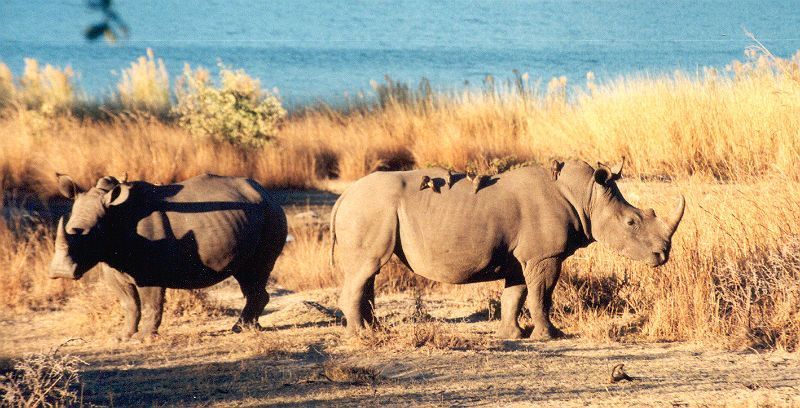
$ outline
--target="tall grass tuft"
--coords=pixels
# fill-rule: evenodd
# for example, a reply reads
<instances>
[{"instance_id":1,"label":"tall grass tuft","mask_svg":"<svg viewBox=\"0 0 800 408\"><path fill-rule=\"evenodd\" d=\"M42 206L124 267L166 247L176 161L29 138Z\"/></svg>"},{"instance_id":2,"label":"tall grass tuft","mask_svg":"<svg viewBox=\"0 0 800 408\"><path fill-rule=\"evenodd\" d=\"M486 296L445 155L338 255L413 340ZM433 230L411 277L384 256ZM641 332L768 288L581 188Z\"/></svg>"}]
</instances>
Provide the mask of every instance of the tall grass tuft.
<instances>
[{"instance_id":1,"label":"tall grass tuft","mask_svg":"<svg viewBox=\"0 0 800 408\"><path fill-rule=\"evenodd\" d=\"M13 103L15 99L15 87L13 81L13 74L7 65L1 62L0 63L0 111L1 111Z\"/></svg>"},{"instance_id":2,"label":"tall grass tuft","mask_svg":"<svg viewBox=\"0 0 800 408\"><path fill-rule=\"evenodd\" d=\"M62 69L46 64L42 69L37 60L26 58L24 72L19 81L19 86L15 93L17 101L22 106L28 109L37 111L48 116L70 113L78 100L73 82L74 73L70 66Z\"/></svg>"},{"instance_id":3,"label":"tall grass tuft","mask_svg":"<svg viewBox=\"0 0 800 408\"><path fill-rule=\"evenodd\" d=\"M127 68L122 71L120 82L117 85L119 103L123 109L131 111L146 112L159 116L166 116L171 107L169 76L162 59L155 59L152 49L148 48L145 56L140 57Z\"/></svg>"}]
</instances>

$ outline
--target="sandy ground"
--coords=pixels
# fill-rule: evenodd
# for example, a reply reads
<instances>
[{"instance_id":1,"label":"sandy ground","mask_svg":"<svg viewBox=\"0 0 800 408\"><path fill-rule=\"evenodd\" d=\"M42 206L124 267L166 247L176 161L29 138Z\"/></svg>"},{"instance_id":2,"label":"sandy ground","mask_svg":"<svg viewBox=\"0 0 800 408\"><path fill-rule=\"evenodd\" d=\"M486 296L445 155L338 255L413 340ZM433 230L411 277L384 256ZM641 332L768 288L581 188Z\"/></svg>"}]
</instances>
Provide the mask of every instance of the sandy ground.
<instances>
[{"instance_id":1,"label":"sandy ground","mask_svg":"<svg viewBox=\"0 0 800 408\"><path fill-rule=\"evenodd\" d=\"M363 406L484 406L530 405L543 406L628 405L671 406L800 406L800 355L782 352L729 352L686 343L629 344L592 342L575 337L548 342L493 340L492 333L497 322L487 321L486 314L470 303L429 296L424 297L425 309L451 332L470 340L465 347L439 348L426 344L418 348L398 341L379 345L344 339L334 306L336 294L329 290L295 293L273 291L272 300L260 322L268 330L233 334L228 331L243 301L235 286L225 282L210 290L214 298L231 312L215 316L166 317L159 339L149 343L117 343L107 338L111 325L90 330L72 309L16 315L5 312L0 316L0 355L6 362L27 352L45 351L80 333L89 333L61 348L60 352L79 356L89 364L82 368L83 400L86 404L125 406L159 405L210 406L352 405ZM378 297L377 309L387 322L413 313L415 301L409 294ZM613 366L622 363L633 380L613 383L608 380ZM414 322L398 323L400 330L414 330Z\"/></svg>"}]
</instances>

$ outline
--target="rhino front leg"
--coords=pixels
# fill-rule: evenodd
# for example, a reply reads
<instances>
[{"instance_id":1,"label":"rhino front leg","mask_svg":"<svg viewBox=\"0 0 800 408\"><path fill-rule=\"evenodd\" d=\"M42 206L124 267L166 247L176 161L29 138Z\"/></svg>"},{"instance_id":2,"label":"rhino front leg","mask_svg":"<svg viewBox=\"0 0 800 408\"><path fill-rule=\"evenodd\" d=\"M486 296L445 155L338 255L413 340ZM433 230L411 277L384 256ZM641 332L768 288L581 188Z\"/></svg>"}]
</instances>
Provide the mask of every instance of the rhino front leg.
<instances>
[{"instance_id":1,"label":"rhino front leg","mask_svg":"<svg viewBox=\"0 0 800 408\"><path fill-rule=\"evenodd\" d=\"M122 341L130 339L137 331L141 315L140 302L136 286L124 280L121 273L112 268L106 266L102 268L102 278L111 291L117 296L123 311L124 321L123 326L115 338Z\"/></svg>"},{"instance_id":2,"label":"rhino front leg","mask_svg":"<svg viewBox=\"0 0 800 408\"><path fill-rule=\"evenodd\" d=\"M522 306L527 294L527 288L524 280L517 281L510 279L506 279L505 287L501 296L501 320L500 327L497 333L498 337L505 339L519 339L524 337L524 333L519 324L518 319Z\"/></svg>"},{"instance_id":3,"label":"rhino front leg","mask_svg":"<svg viewBox=\"0 0 800 408\"><path fill-rule=\"evenodd\" d=\"M561 272L561 260L556 258L549 258L538 262L532 261L526 263L524 274L528 291L527 302L534 324L534 329L530 337L535 340L548 340L563 336L563 332L553 326L550 320L550 312L552 304L552 294L554 290Z\"/></svg>"},{"instance_id":4,"label":"rhino front leg","mask_svg":"<svg viewBox=\"0 0 800 408\"><path fill-rule=\"evenodd\" d=\"M145 340L156 336L157 332L162 320L165 290L163 287L137 287L142 311L139 332L133 337Z\"/></svg>"}]
</instances>

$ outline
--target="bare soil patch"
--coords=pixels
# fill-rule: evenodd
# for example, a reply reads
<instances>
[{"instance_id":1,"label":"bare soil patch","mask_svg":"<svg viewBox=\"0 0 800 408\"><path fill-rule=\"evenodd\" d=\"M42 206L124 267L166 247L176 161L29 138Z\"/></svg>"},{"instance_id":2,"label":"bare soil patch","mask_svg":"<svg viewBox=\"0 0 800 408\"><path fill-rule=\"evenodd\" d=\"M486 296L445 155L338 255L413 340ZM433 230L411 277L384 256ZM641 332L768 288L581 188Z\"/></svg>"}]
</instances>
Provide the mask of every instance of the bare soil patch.
<instances>
[{"instance_id":1,"label":"bare soil patch","mask_svg":"<svg viewBox=\"0 0 800 408\"><path fill-rule=\"evenodd\" d=\"M85 404L124 406L161 405L212 406L353 405L361 406L442 405L626 405L679 406L800 405L800 357L796 353L747 351L731 352L692 343L634 343L600 342L574 337L550 342L504 341L493 338L496 323L476 312L483 305L428 295L424 299L429 320L421 321L413 317L417 308L413 295L401 294L378 297L377 314L394 329L383 344L371 344L344 338L335 306L336 293L330 289L295 293L279 290L271 293L273 299L259 322L267 329L236 334L228 332L233 316L184 315L166 320L159 339L151 343L116 343L100 330L88 330L73 323L83 321L74 309L0 315L0 357L4 362L22 357L25 353L46 350L76 336L84 339L64 345L60 352L78 356L89 364L81 368L82 397ZM415 344L402 339L427 323L461 341L456 348L431 342ZM233 285L215 286L209 294L223 306L238 308L243 301ZM623 364L632 381L610 382L611 371L618 364Z\"/></svg>"}]
</instances>

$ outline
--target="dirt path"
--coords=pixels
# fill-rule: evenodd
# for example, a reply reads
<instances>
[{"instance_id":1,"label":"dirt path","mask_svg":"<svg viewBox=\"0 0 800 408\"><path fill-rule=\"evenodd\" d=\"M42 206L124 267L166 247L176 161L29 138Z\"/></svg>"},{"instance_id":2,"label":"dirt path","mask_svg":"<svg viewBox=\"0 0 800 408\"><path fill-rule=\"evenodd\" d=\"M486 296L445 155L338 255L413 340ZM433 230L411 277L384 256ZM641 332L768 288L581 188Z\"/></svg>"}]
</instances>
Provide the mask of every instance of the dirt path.
<instances>
[{"instance_id":1,"label":"dirt path","mask_svg":"<svg viewBox=\"0 0 800 408\"><path fill-rule=\"evenodd\" d=\"M260 323L271 330L234 335L228 332L233 315L166 317L161 338L150 344L118 344L106 339L105 327L93 328L81 327L86 321L74 307L63 311L0 316L0 354L4 359L17 358L26 352L45 350L79 333L85 341L63 346L62 352L81 356L88 364L82 372L84 402L102 405L217 405L256 406L311 405L405 406L412 405L472 406L539 405L551 406L616 405L690 406L703 405L800 405L800 355L780 352L728 352L685 343L636 344L596 343L577 338L546 342L492 340L493 323L481 318L474 305L443 298L426 298L427 308L448 335L467 339L465 347L410 346L400 337L381 344L342 339L334 307L335 293L325 290L292 294L277 292ZM414 299L405 294L380 297L377 304L385 322L406 318L414 309ZM232 285L223 285L211 291L222 306L238 310L242 300ZM622 362L633 381L609 383L612 366ZM397 336L415 333L425 326L407 320L394 326Z\"/></svg>"}]
</instances>

